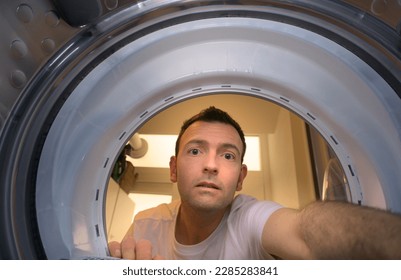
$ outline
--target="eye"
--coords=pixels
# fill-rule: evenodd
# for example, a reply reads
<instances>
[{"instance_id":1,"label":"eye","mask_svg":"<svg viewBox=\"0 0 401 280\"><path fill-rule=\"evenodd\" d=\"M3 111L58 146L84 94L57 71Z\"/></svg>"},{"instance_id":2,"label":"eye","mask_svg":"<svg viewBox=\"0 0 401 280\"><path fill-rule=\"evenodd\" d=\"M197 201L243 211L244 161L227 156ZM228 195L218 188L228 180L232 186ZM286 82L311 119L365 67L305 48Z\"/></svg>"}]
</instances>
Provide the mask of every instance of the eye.
<instances>
[{"instance_id":1,"label":"eye","mask_svg":"<svg viewBox=\"0 0 401 280\"><path fill-rule=\"evenodd\" d=\"M195 156L200 154L200 150L196 148L192 148L194 149L190 149L189 152L190 155L194 155Z\"/></svg>"},{"instance_id":2,"label":"eye","mask_svg":"<svg viewBox=\"0 0 401 280\"><path fill-rule=\"evenodd\" d=\"M235 158L236 158L234 154L229 153L225 153L224 155L223 153L224 158L228 160L235 160Z\"/></svg>"}]
</instances>

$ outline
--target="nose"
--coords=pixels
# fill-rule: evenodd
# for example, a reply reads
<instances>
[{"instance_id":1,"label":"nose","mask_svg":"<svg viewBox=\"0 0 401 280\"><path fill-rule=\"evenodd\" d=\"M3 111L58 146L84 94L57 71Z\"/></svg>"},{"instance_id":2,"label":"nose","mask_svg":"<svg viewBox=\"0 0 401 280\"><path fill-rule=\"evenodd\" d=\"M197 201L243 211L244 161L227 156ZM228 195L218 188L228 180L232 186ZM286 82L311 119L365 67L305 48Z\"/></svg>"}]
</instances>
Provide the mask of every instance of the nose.
<instances>
[{"instance_id":1,"label":"nose","mask_svg":"<svg viewBox=\"0 0 401 280\"><path fill-rule=\"evenodd\" d=\"M205 159L203 170L204 173L207 173L215 175L218 174L218 166L216 161L216 157L214 155L210 154Z\"/></svg>"}]
</instances>

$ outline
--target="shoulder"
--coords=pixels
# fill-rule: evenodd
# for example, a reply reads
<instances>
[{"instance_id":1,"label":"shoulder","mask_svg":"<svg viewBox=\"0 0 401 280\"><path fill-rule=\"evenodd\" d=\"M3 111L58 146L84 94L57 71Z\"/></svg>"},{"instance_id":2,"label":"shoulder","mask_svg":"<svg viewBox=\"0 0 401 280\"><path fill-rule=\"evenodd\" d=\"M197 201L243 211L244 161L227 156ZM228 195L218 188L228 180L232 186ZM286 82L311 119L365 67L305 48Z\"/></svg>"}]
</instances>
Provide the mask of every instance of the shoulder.
<instances>
[{"instance_id":1,"label":"shoulder","mask_svg":"<svg viewBox=\"0 0 401 280\"><path fill-rule=\"evenodd\" d=\"M232 204L229 219L233 224L245 224L251 227L257 226L258 227L262 227L266 221L270 218L270 216L278 210L283 208L283 206L275 202L271 201L257 200L256 198L246 195L239 194L234 200Z\"/></svg>"},{"instance_id":2,"label":"shoulder","mask_svg":"<svg viewBox=\"0 0 401 280\"><path fill-rule=\"evenodd\" d=\"M255 198L248 195L240 194L235 197L235 198L232 204L231 212L240 211L244 211L248 209L255 209L253 210L259 209L263 211L268 211L272 213L276 210L283 208L283 206L275 202L266 200L259 200Z\"/></svg>"},{"instance_id":3,"label":"shoulder","mask_svg":"<svg viewBox=\"0 0 401 280\"><path fill-rule=\"evenodd\" d=\"M177 200L167 204L164 203L152 208L147 209L138 213L133 220L138 221L151 219L164 220L170 220L174 219L178 211L180 204L180 202L181 201Z\"/></svg>"}]
</instances>

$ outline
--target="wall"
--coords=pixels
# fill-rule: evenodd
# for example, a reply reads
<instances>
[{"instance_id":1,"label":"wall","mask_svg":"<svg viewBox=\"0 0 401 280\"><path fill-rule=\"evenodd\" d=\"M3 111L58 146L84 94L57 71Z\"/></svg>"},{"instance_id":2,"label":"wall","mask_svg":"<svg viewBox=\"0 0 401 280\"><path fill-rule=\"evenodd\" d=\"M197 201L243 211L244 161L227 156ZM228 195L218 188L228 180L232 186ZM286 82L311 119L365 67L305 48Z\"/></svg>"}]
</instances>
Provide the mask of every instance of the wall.
<instances>
[{"instance_id":1,"label":"wall","mask_svg":"<svg viewBox=\"0 0 401 280\"><path fill-rule=\"evenodd\" d=\"M296 208L302 207L316 199L313 185L313 181L311 165L304 122L298 117L286 110L281 110L277 122L278 129L273 133L269 134L267 140L268 159L269 181L271 199L289 207Z\"/></svg>"}]
</instances>

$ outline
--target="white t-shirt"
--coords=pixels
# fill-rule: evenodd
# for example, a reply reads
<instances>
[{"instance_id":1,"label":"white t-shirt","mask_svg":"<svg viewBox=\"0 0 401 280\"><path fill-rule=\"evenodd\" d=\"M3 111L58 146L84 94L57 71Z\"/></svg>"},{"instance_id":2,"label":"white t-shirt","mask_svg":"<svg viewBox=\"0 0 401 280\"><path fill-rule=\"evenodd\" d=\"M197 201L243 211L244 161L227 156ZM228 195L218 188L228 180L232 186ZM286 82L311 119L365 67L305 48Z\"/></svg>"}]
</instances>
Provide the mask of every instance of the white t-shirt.
<instances>
[{"instance_id":1,"label":"white t-shirt","mask_svg":"<svg viewBox=\"0 0 401 280\"><path fill-rule=\"evenodd\" d=\"M136 240L146 239L152 242L154 255L158 254L167 259L245 259L249 260L254 259L271 259L272 257L263 250L261 242L262 231L265 223L271 214L282 206L274 202L268 201L259 201L247 195L237 195L234 200L230 212L227 212L219 225L209 237L200 243L193 245L183 245L177 242L175 238L175 225L180 203L180 201L175 201L169 204L162 204L156 207L141 212L136 215L134 222L134 236Z\"/></svg>"}]
</instances>

